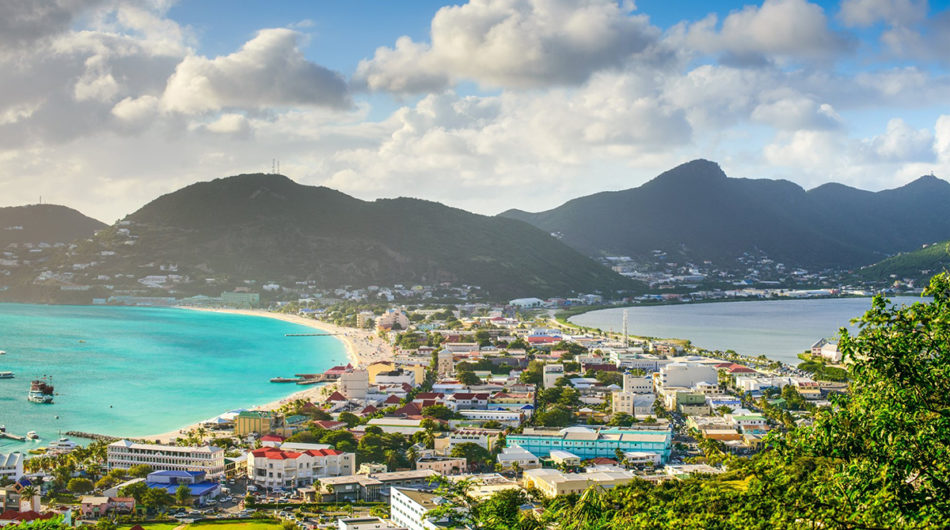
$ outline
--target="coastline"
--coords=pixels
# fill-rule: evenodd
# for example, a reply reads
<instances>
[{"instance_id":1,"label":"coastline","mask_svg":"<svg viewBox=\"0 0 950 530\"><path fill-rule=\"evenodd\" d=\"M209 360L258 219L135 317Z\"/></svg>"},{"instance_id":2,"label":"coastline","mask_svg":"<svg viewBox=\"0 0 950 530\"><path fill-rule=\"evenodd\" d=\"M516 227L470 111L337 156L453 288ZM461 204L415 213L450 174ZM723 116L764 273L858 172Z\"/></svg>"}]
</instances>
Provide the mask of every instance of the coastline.
<instances>
[{"instance_id":1,"label":"coastline","mask_svg":"<svg viewBox=\"0 0 950 530\"><path fill-rule=\"evenodd\" d=\"M342 342L346 348L349 361L354 367L365 367L376 362L390 360L394 357L391 346L370 331L345 327L295 315L273 312L265 310L252 310L190 307L178 307L188 310L270 318L304 326L331 334ZM261 405L253 406L248 410L275 410L287 403L301 399L319 402L320 396L335 387L335 383L311 385L284 397ZM175 439L186 435L190 430L197 429L206 419L168 432L144 436L128 437L164 443L173 443Z\"/></svg>"}]
</instances>

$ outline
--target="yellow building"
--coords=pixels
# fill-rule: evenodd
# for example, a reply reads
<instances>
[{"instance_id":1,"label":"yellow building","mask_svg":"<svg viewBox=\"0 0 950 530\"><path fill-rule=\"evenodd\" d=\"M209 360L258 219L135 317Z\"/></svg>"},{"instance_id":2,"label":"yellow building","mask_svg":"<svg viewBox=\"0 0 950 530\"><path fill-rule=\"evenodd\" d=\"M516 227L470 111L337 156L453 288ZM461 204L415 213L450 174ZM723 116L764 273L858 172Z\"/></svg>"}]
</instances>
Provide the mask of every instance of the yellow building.
<instances>
[{"instance_id":1,"label":"yellow building","mask_svg":"<svg viewBox=\"0 0 950 530\"><path fill-rule=\"evenodd\" d=\"M283 422L283 418L271 411L242 411L235 419L235 428L234 432L236 436L244 437L252 433L261 435L272 434L285 437L289 437L292 433L292 429Z\"/></svg>"},{"instance_id":2,"label":"yellow building","mask_svg":"<svg viewBox=\"0 0 950 530\"><path fill-rule=\"evenodd\" d=\"M411 372L414 378L415 384L419 385L423 383L425 379L426 366L421 364L397 364L393 362L377 362L368 366L367 370L369 374L369 384L376 384L376 376L381 373L393 371L397 369L401 369L406 372Z\"/></svg>"}]
</instances>

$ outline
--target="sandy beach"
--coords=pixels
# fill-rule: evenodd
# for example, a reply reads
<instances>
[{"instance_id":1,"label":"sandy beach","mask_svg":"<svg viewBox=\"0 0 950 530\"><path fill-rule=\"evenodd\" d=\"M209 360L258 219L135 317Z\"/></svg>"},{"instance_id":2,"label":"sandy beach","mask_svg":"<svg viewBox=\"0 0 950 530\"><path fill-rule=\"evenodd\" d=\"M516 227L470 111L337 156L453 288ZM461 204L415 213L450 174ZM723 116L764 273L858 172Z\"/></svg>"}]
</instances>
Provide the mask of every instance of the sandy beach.
<instances>
[{"instance_id":1,"label":"sandy beach","mask_svg":"<svg viewBox=\"0 0 950 530\"><path fill-rule=\"evenodd\" d=\"M185 307L182 309L270 318L309 327L313 329L333 334L344 343L350 363L355 367L365 367L375 362L392 360L393 352L390 345L371 331L340 326L297 315L272 312L264 310L246 310ZM323 395L333 391L335 383L323 385L312 385L303 390L295 392L287 397L251 408L253 410L276 410L286 403L301 399L317 402L323 402ZM198 422L169 432L135 438L171 443L177 438L182 437L189 431L198 428L202 423Z\"/></svg>"}]
</instances>

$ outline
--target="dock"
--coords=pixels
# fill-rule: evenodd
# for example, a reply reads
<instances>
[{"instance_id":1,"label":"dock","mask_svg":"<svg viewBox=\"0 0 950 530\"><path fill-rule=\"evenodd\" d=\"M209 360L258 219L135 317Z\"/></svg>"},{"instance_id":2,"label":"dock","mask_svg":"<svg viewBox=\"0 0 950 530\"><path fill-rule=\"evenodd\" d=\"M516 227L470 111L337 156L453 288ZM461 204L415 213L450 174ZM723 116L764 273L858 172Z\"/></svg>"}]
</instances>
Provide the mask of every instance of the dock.
<instances>
[{"instance_id":1,"label":"dock","mask_svg":"<svg viewBox=\"0 0 950 530\"><path fill-rule=\"evenodd\" d=\"M342 335L339 333L296 333L292 334L285 334L284 337L303 337L324 336L329 336Z\"/></svg>"},{"instance_id":2,"label":"dock","mask_svg":"<svg viewBox=\"0 0 950 530\"><path fill-rule=\"evenodd\" d=\"M76 431L69 431L64 434L67 436L88 439L97 441L112 442L119 440L117 437L99 434Z\"/></svg>"},{"instance_id":3,"label":"dock","mask_svg":"<svg viewBox=\"0 0 950 530\"><path fill-rule=\"evenodd\" d=\"M0 438L5 438L13 440L22 442L26 440L25 436L16 435L11 433L5 432L0 432Z\"/></svg>"}]
</instances>

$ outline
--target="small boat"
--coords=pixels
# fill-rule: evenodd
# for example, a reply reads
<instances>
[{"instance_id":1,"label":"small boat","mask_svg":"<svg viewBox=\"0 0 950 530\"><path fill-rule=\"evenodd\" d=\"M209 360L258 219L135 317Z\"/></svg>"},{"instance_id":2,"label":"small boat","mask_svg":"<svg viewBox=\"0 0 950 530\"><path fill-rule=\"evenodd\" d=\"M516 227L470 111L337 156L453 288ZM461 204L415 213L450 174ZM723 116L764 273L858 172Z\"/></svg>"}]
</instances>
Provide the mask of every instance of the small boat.
<instances>
[{"instance_id":1,"label":"small boat","mask_svg":"<svg viewBox=\"0 0 950 530\"><path fill-rule=\"evenodd\" d=\"M5 355L6 353L6 351L2 350L0 350L0 355Z\"/></svg>"},{"instance_id":2,"label":"small boat","mask_svg":"<svg viewBox=\"0 0 950 530\"><path fill-rule=\"evenodd\" d=\"M45 376L40 379L32 381L30 390L28 394L28 399L30 402L44 404L50 404L53 402L54 390L52 383L52 379Z\"/></svg>"},{"instance_id":3,"label":"small boat","mask_svg":"<svg viewBox=\"0 0 950 530\"><path fill-rule=\"evenodd\" d=\"M39 438L38 434L34 431L30 431L26 433L26 438L30 440L35 440L39 439Z\"/></svg>"},{"instance_id":4,"label":"small boat","mask_svg":"<svg viewBox=\"0 0 950 530\"><path fill-rule=\"evenodd\" d=\"M0 371L0 379L10 379L14 378L14 373L10 371Z\"/></svg>"}]
</instances>

